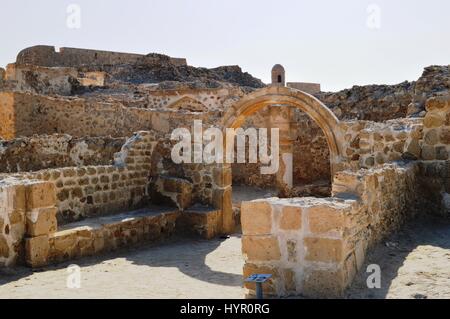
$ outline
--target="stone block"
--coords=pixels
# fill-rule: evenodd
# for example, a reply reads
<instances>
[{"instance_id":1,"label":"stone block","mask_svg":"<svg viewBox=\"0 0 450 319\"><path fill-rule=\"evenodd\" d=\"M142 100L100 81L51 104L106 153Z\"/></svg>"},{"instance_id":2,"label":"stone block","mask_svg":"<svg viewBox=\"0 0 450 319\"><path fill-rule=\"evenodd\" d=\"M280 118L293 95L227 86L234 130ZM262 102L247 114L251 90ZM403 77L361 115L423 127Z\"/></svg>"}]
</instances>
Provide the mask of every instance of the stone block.
<instances>
[{"instance_id":1,"label":"stone block","mask_svg":"<svg viewBox=\"0 0 450 319\"><path fill-rule=\"evenodd\" d=\"M27 185L26 192L27 206L27 210L32 210L36 208L51 207L56 206L56 194L55 185L50 182L34 182L36 183L31 183Z\"/></svg>"},{"instance_id":2,"label":"stone block","mask_svg":"<svg viewBox=\"0 0 450 319\"><path fill-rule=\"evenodd\" d=\"M342 240L338 239L321 238L306 237L304 240L304 245L306 253L305 260L318 262L339 263L343 261L343 255L344 245Z\"/></svg>"},{"instance_id":3,"label":"stone block","mask_svg":"<svg viewBox=\"0 0 450 319\"><path fill-rule=\"evenodd\" d=\"M48 235L56 232L57 228L57 221L56 217L57 209L56 207L50 207L48 208L38 208L33 210L26 213L26 231L28 236L35 237L43 235Z\"/></svg>"},{"instance_id":4,"label":"stone block","mask_svg":"<svg viewBox=\"0 0 450 319\"><path fill-rule=\"evenodd\" d=\"M422 159L427 160L435 160L436 158L436 151L434 147L432 146L424 145L422 148Z\"/></svg>"},{"instance_id":5,"label":"stone block","mask_svg":"<svg viewBox=\"0 0 450 319\"><path fill-rule=\"evenodd\" d=\"M18 210L25 210L26 208L26 190L25 185L14 185L7 188L8 199L7 204L9 209Z\"/></svg>"},{"instance_id":6,"label":"stone block","mask_svg":"<svg viewBox=\"0 0 450 319\"><path fill-rule=\"evenodd\" d=\"M78 238L76 229L72 230L62 231L56 233L52 236L54 243L54 248L57 253L63 255L72 256L76 255L77 244L78 242Z\"/></svg>"},{"instance_id":7,"label":"stone block","mask_svg":"<svg viewBox=\"0 0 450 319\"><path fill-rule=\"evenodd\" d=\"M260 261L279 260L281 256L278 240L275 236L245 236L245 234L242 238L242 251L249 261Z\"/></svg>"},{"instance_id":8,"label":"stone block","mask_svg":"<svg viewBox=\"0 0 450 319\"><path fill-rule=\"evenodd\" d=\"M189 235L200 236L201 238L210 239L220 234L222 218L220 210L209 209L199 210L188 210L182 213L176 223L177 229L179 232Z\"/></svg>"},{"instance_id":9,"label":"stone block","mask_svg":"<svg viewBox=\"0 0 450 319\"><path fill-rule=\"evenodd\" d=\"M242 231L244 235L261 235L270 234L272 229L272 208L270 204L264 201L254 201L250 202L242 202L241 207L241 219Z\"/></svg>"},{"instance_id":10,"label":"stone block","mask_svg":"<svg viewBox=\"0 0 450 319\"><path fill-rule=\"evenodd\" d=\"M47 265L49 261L49 250L50 252L49 237L46 235L30 238L25 239L25 244L26 260L27 264L34 268L35 267L39 267Z\"/></svg>"},{"instance_id":11,"label":"stone block","mask_svg":"<svg viewBox=\"0 0 450 319\"><path fill-rule=\"evenodd\" d=\"M432 129L425 133L424 138L424 142L429 145L434 145L438 143L439 141L439 137L438 133L436 129Z\"/></svg>"},{"instance_id":12,"label":"stone block","mask_svg":"<svg viewBox=\"0 0 450 319\"><path fill-rule=\"evenodd\" d=\"M424 123L423 121L425 127L428 128L441 127L444 122L445 120L446 119L441 116L437 114L431 113L427 113L424 119Z\"/></svg>"},{"instance_id":13,"label":"stone block","mask_svg":"<svg viewBox=\"0 0 450 319\"><path fill-rule=\"evenodd\" d=\"M327 270L308 267L305 271L302 286L303 287L302 294L307 297L312 298L337 298L342 297L345 288L344 275L343 271L341 269L337 270Z\"/></svg>"},{"instance_id":14,"label":"stone block","mask_svg":"<svg viewBox=\"0 0 450 319\"><path fill-rule=\"evenodd\" d=\"M302 211L301 207L293 207L285 206L287 207L283 207L280 221L280 225L279 225L282 230L300 230L302 225Z\"/></svg>"},{"instance_id":15,"label":"stone block","mask_svg":"<svg viewBox=\"0 0 450 319\"><path fill-rule=\"evenodd\" d=\"M321 234L330 232L339 233L343 232L344 222L344 211L343 209L325 205L319 206L314 206L308 209L309 231L315 234Z\"/></svg>"}]
</instances>

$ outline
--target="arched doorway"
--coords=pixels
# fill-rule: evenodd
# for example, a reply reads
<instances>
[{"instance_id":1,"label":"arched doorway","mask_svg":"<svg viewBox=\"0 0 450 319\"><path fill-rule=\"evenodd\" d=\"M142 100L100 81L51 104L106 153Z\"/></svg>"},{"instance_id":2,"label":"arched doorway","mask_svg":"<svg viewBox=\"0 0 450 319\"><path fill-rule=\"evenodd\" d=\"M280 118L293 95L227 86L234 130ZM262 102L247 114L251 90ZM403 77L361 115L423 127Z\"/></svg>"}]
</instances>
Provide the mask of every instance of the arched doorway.
<instances>
[{"instance_id":1,"label":"arched doorway","mask_svg":"<svg viewBox=\"0 0 450 319\"><path fill-rule=\"evenodd\" d=\"M279 107L294 107L304 112L320 127L324 134L330 151L330 167L332 176L338 171L342 160L342 151L339 142L343 140L338 118L322 103L314 97L304 92L291 88L279 86L270 86L265 88L258 90L246 96L238 102L226 112L223 118L223 125L224 131L228 128L239 128L245 121L247 117L267 106L271 105L275 105ZM223 232L228 233L234 230L235 223L233 217L231 191L231 164L220 164L216 167L214 177L214 186L213 203L215 207L221 209L223 214ZM283 153L282 141L280 138L280 152ZM225 138L224 145L227 143Z\"/></svg>"}]
</instances>

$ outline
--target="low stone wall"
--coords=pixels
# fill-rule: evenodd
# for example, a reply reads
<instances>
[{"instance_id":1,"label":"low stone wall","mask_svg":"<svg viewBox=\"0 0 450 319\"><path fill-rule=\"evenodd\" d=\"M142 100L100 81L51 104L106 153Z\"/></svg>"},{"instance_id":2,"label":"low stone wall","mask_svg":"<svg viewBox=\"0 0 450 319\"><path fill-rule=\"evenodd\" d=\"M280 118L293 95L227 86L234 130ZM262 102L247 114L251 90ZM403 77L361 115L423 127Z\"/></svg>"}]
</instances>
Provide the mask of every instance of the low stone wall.
<instances>
[{"instance_id":1,"label":"low stone wall","mask_svg":"<svg viewBox=\"0 0 450 319\"><path fill-rule=\"evenodd\" d=\"M422 158L425 160L446 160L449 158L450 146L450 95L434 97L427 100L426 105L427 114L424 119L422 154Z\"/></svg>"},{"instance_id":2,"label":"low stone wall","mask_svg":"<svg viewBox=\"0 0 450 319\"><path fill-rule=\"evenodd\" d=\"M6 71L6 80L10 82L14 90L51 95L55 94L62 95L71 95L80 84L77 79L78 77L78 73L76 69L70 68L50 68L28 65L14 64L8 64Z\"/></svg>"},{"instance_id":3,"label":"low stone wall","mask_svg":"<svg viewBox=\"0 0 450 319\"><path fill-rule=\"evenodd\" d=\"M313 198L265 199L242 203L241 216L243 236L242 249L245 258L244 277L256 273L268 273L273 275L272 279L264 286L267 294L275 296L301 295L309 297L337 297L342 295L345 289L351 282L356 272L361 270L367 249L398 227L407 218L414 215L418 193L416 178L417 168L415 164L399 165L386 165L378 169L362 170L356 173L348 171L337 174L333 186L334 197L323 199ZM254 295L254 285L245 283L250 295Z\"/></svg>"},{"instance_id":4,"label":"low stone wall","mask_svg":"<svg viewBox=\"0 0 450 319\"><path fill-rule=\"evenodd\" d=\"M10 176L21 179L48 181L55 185L56 191L57 220L62 224L83 218L103 214L107 214L141 207L148 202L147 187L151 169L152 152L157 143L155 136L149 132L138 132L123 145L120 152L115 154L115 165L86 166L49 169L26 173L5 175L4 177Z\"/></svg>"},{"instance_id":5,"label":"low stone wall","mask_svg":"<svg viewBox=\"0 0 450 319\"><path fill-rule=\"evenodd\" d=\"M116 101L108 102L77 98L50 97L26 93L0 92L0 117L4 125L0 126L0 137L4 139L11 139L21 136L27 136L58 133L69 134L75 137L98 136L109 136L118 137L129 136L140 130L153 130L162 134L169 134L176 128L192 126L195 119L202 120L205 126L216 124L220 116L220 111L214 111L201 113L173 110L158 110L128 107Z\"/></svg>"},{"instance_id":6,"label":"low stone wall","mask_svg":"<svg viewBox=\"0 0 450 319\"><path fill-rule=\"evenodd\" d=\"M23 244L24 237L32 237L47 236L51 233L55 232L57 228L54 185L50 183L26 180L26 181L12 178L0 181L0 267L8 267L24 261L26 248Z\"/></svg>"},{"instance_id":7,"label":"low stone wall","mask_svg":"<svg viewBox=\"0 0 450 319\"><path fill-rule=\"evenodd\" d=\"M344 159L343 164L356 171L361 168L367 168L376 167L386 163L392 162L404 159L421 159L421 141L423 134L423 119L418 118L416 119L400 119L377 123L378 122L360 121L344 121L340 123L344 138L343 151Z\"/></svg>"},{"instance_id":8,"label":"low stone wall","mask_svg":"<svg viewBox=\"0 0 450 319\"><path fill-rule=\"evenodd\" d=\"M19 138L7 141L0 141L0 173L9 173L33 171L50 168L76 166L99 165L109 165L113 163L114 153L118 152L127 138L97 137L75 138L69 135L53 134Z\"/></svg>"},{"instance_id":9,"label":"low stone wall","mask_svg":"<svg viewBox=\"0 0 450 319\"><path fill-rule=\"evenodd\" d=\"M446 218L450 217L450 160L444 161L421 161L417 163L418 167L418 176L421 198L421 207L423 207L422 211L424 215L433 215Z\"/></svg>"}]
</instances>

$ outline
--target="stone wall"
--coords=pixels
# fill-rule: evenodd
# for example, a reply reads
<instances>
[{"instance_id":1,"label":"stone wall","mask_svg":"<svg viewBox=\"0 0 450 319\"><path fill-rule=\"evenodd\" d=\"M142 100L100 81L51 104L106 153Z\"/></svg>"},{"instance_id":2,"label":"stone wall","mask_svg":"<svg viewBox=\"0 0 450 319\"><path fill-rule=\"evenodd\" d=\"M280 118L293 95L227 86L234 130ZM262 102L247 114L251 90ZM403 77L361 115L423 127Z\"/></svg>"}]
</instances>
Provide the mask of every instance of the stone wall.
<instances>
[{"instance_id":1,"label":"stone wall","mask_svg":"<svg viewBox=\"0 0 450 319\"><path fill-rule=\"evenodd\" d=\"M324 181L331 182L330 154L328 145L324 134L321 128L306 114L297 109L293 110L293 118L291 124L291 137L293 141L293 175L294 185L309 184L318 181Z\"/></svg>"},{"instance_id":2,"label":"stone wall","mask_svg":"<svg viewBox=\"0 0 450 319\"><path fill-rule=\"evenodd\" d=\"M81 218L113 213L142 207L148 203L149 199L147 190L151 168L152 152L157 143L155 136L148 132L138 132L123 145L120 152L116 153L114 165L87 166L47 169L28 173L3 175L3 177L14 177L18 179L37 180L49 182L55 185L57 213L58 222L62 224L76 220Z\"/></svg>"},{"instance_id":3,"label":"stone wall","mask_svg":"<svg viewBox=\"0 0 450 319\"><path fill-rule=\"evenodd\" d=\"M292 117L290 121L290 136L293 146L293 179L294 185L300 185L309 184L318 181L331 181L329 148L324 133L320 128L308 115L301 111L295 108L290 111L292 111ZM243 164L235 163L232 165L233 173L233 185L244 185L260 187L268 187L275 186L275 175L260 175L260 163L247 163ZM270 116L269 108L267 107L249 116L243 126L244 129L249 127L262 128L269 128L272 126L269 120Z\"/></svg>"},{"instance_id":4,"label":"stone wall","mask_svg":"<svg viewBox=\"0 0 450 319\"><path fill-rule=\"evenodd\" d=\"M423 214L428 215L432 215L446 218L450 217L450 160L442 161L433 160L435 161L418 161L418 177L420 189L421 199L423 210Z\"/></svg>"},{"instance_id":5,"label":"stone wall","mask_svg":"<svg viewBox=\"0 0 450 319\"><path fill-rule=\"evenodd\" d=\"M13 92L2 92L0 96L0 116L4 124L0 128L0 136L4 139L11 139L15 137L58 133L69 134L75 137L92 136L108 136L119 137L128 136L139 130L153 130L164 134L171 133L173 129L180 127L191 127L195 119L202 120L204 124L217 123L220 116L220 111L203 113L174 110L156 110L127 107L116 101L106 102L77 98L50 97L26 93Z\"/></svg>"},{"instance_id":6,"label":"stone wall","mask_svg":"<svg viewBox=\"0 0 450 319\"><path fill-rule=\"evenodd\" d=\"M9 173L35 171L50 168L76 166L99 165L109 165L113 163L113 159L114 153L118 152L127 138L96 137L74 138L70 135L54 134L18 138L7 141L0 141L0 173Z\"/></svg>"},{"instance_id":7,"label":"stone wall","mask_svg":"<svg viewBox=\"0 0 450 319\"><path fill-rule=\"evenodd\" d=\"M49 183L27 180L20 181L13 178L0 181L0 267L8 267L24 261L25 253L26 249L23 244L24 237L37 237L43 235L47 235L55 232L57 227L55 201L54 185Z\"/></svg>"},{"instance_id":8,"label":"stone wall","mask_svg":"<svg viewBox=\"0 0 450 319\"><path fill-rule=\"evenodd\" d=\"M344 136L343 151L345 165L355 170L362 168L368 168L403 159L420 159L421 155L421 143L423 126L422 119L397 119L379 123L366 121L341 121L341 128Z\"/></svg>"},{"instance_id":9,"label":"stone wall","mask_svg":"<svg viewBox=\"0 0 450 319\"><path fill-rule=\"evenodd\" d=\"M53 46L45 46L41 45L27 48L23 50L18 54L16 62L20 64L32 64L37 66L52 67L78 67L88 65L104 65L127 64L132 64L142 59L147 59L151 60L151 57L146 57L145 55L95 50L72 48L60 48L58 53ZM186 59L176 58L171 58L171 62L177 65L186 65Z\"/></svg>"},{"instance_id":10,"label":"stone wall","mask_svg":"<svg viewBox=\"0 0 450 319\"><path fill-rule=\"evenodd\" d=\"M268 283L263 285L267 294L277 296L303 295L309 297L339 297L351 282L357 271L361 270L367 250L402 224L404 220L414 215L419 192L416 181L417 166L413 164L403 165L386 165L378 169L362 170L356 173L347 171L338 173L333 184L333 197L324 199L313 198L265 199L242 203L241 214L243 236L242 241L242 248L245 260L244 277L254 273L268 273L274 275ZM254 285L245 283L250 295L254 295Z\"/></svg>"},{"instance_id":11,"label":"stone wall","mask_svg":"<svg viewBox=\"0 0 450 319\"><path fill-rule=\"evenodd\" d=\"M58 94L59 95L71 95L80 84L77 79L78 77L78 72L72 68L53 68L39 67L31 65L8 64L6 72L6 81L10 81L15 90L23 92L27 92L38 93L48 95Z\"/></svg>"},{"instance_id":12,"label":"stone wall","mask_svg":"<svg viewBox=\"0 0 450 319\"><path fill-rule=\"evenodd\" d=\"M424 126L423 131L422 158L425 160L446 160L449 158L450 146L450 97L448 94L444 96L434 97L427 100L426 107L427 112L423 122Z\"/></svg>"}]
</instances>

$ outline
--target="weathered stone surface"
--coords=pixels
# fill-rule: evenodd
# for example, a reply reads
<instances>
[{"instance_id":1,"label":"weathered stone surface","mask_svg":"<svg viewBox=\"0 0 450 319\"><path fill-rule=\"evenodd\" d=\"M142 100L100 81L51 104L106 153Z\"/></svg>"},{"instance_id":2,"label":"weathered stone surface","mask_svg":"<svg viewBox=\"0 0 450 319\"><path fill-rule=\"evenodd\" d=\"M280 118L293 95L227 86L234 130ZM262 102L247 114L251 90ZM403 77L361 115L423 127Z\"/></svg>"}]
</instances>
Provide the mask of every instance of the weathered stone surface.
<instances>
[{"instance_id":1,"label":"weathered stone surface","mask_svg":"<svg viewBox=\"0 0 450 319\"><path fill-rule=\"evenodd\" d=\"M220 210L208 209L197 209L193 208L187 210L182 213L180 217L177 221L177 230L181 231L184 234L191 234L199 236L206 239L210 239L220 234L221 230L221 223L222 215Z\"/></svg>"},{"instance_id":2,"label":"weathered stone surface","mask_svg":"<svg viewBox=\"0 0 450 319\"><path fill-rule=\"evenodd\" d=\"M308 297L315 298L322 298L326 297L331 298L335 298L342 297L343 292L345 287L344 282L344 276L342 271L323 270L317 269L308 270L304 277L303 284L303 289L302 294Z\"/></svg>"},{"instance_id":3,"label":"weathered stone surface","mask_svg":"<svg viewBox=\"0 0 450 319\"><path fill-rule=\"evenodd\" d=\"M335 262L337 263L342 262L343 256L344 245L341 239L317 238L308 237L304 239L304 244L306 252L305 260L321 262Z\"/></svg>"},{"instance_id":4,"label":"weathered stone surface","mask_svg":"<svg viewBox=\"0 0 450 319\"><path fill-rule=\"evenodd\" d=\"M49 251L50 248L49 243L49 237L45 235L36 237L30 238L25 239L26 263L32 267L40 267L45 265L48 263Z\"/></svg>"},{"instance_id":5,"label":"weathered stone surface","mask_svg":"<svg viewBox=\"0 0 450 319\"><path fill-rule=\"evenodd\" d=\"M56 205L56 196L55 185L50 182L35 182L28 184L26 189L27 205L27 209L30 210L37 208L48 207L52 207Z\"/></svg>"},{"instance_id":6,"label":"weathered stone surface","mask_svg":"<svg viewBox=\"0 0 450 319\"><path fill-rule=\"evenodd\" d=\"M248 236L244 235L242 238L242 251L244 255L246 255L249 261L260 261L279 260L281 256L278 240L275 236Z\"/></svg>"},{"instance_id":7,"label":"weathered stone surface","mask_svg":"<svg viewBox=\"0 0 450 319\"><path fill-rule=\"evenodd\" d=\"M252 202L242 202L241 207L241 222L244 235L263 235L271 233L272 225L272 207L268 203L261 201L254 201Z\"/></svg>"},{"instance_id":8,"label":"weathered stone surface","mask_svg":"<svg viewBox=\"0 0 450 319\"><path fill-rule=\"evenodd\" d=\"M444 119L440 116L436 114L429 113L425 116L424 121L424 126L427 128L434 128L439 127L444 123L445 119Z\"/></svg>"},{"instance_id":9,"label":"weathered stone surface","mask_svg":"<svg viewBox=\"0 0 450 319\"><path fill-rule=\"evenodd\" d=\"M280 221L280 228L284 230L300 230L302 225L302 209L299 207L284 207L282 211L282 213Z\"/></svg>"},{"instance_id":10,"label":"weathered stone surface","mask_svg":"<svg viewBox=\"0 0 450 319\"><path fill-rule=\"evenodd\" d=\"M57 221L56 217L57 207L51 207L49 208L43 208L35 209L26 213L26 219L27 235L33 237L44 235L49 235L56 232L57 226Z\"/></svg>"},{"instance_id":11,"label":"weathered stone surface","mask_svg":"<svg viewBox=\"0 0 450 319\"><path fill-rule=\"evenodd\" d=\"M308 211L309 229L312 233L319 234L323 233L332 232L339 233L343 231L344 221L344 210L339 208L324 205L324 206L311 207Z\"/></svg>"}]
</instances>

